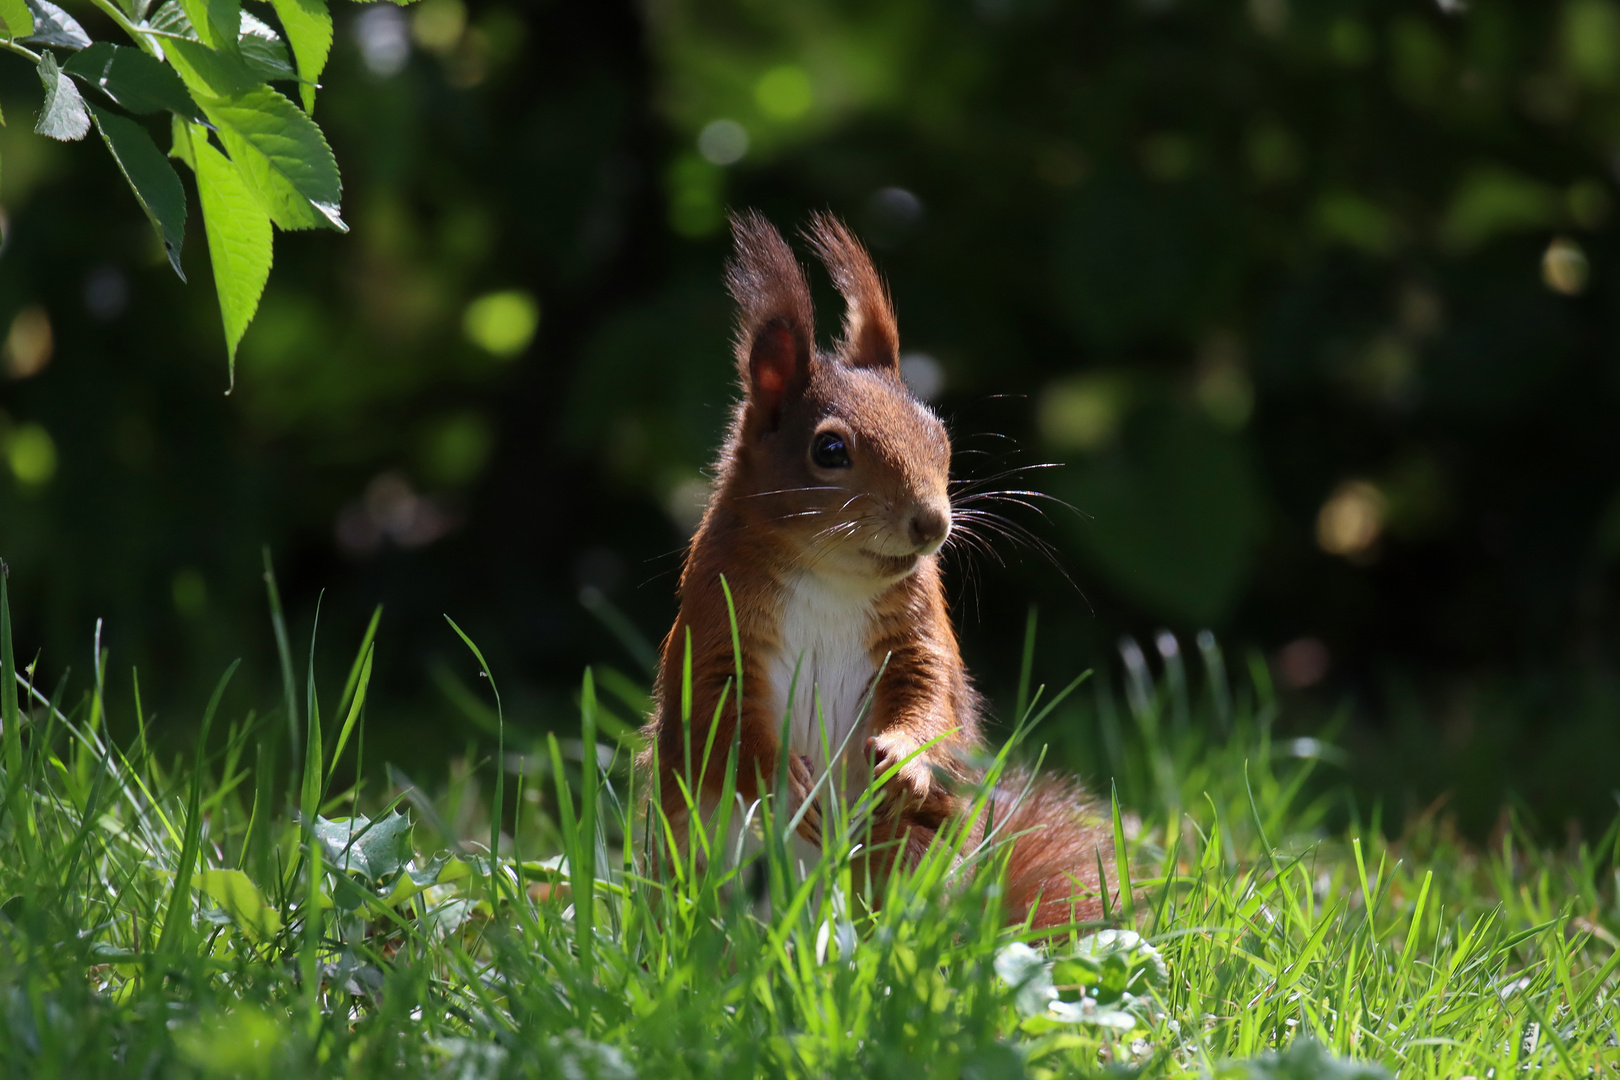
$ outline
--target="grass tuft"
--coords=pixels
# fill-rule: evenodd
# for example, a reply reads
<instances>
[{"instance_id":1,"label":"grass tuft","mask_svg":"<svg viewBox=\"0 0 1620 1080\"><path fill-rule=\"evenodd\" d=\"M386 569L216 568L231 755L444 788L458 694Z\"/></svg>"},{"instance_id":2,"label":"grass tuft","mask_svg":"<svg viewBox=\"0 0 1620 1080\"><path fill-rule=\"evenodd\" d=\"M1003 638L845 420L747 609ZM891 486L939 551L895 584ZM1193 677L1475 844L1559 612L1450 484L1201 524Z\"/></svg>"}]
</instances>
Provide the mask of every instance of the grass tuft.
<instances>
[{"instance_id":1,"label":"grass tuft","mask_svg":"<svg viewBox=\"0 0 1620 1080\"><path fill-rule=\"evenodd\" d=\"M833 1077L1170 1075L1450 1078L1546 1069L1554 1075L1612 1075L1619 1067L1620 819L1600 838L1545 851L1510 819L1489 850L1467 846L1440 820L1422 819L1391 840L1374 828L1331 831L1326 822L1355 808L1306 782L1332 749L1318 740L1273 741L1274 704L1262 668L1230 684L1214 641L1199 639L1203 684L1176 664L1157 686L1143 661L1131 667L1125 712L1100 683L1091 713L1075 712L1076 681L1042 708L1027 656L1018 696L1021 735L1050 714L1058 724L1089 714L1110 760L1117 877L1136 876L1103 926L1076 926L1056 942L1032 942L1000 925L996 852L937 849L874 893L857 846L830 828L828 851L808 866L789 841L794 821L771 804L730 804L682 837L628 771L638 689L621 675L584 677L578 741L507 728L489 667L461 629L494 702L495 758L457 763L444 785L427 791L391 769L385 791L331 791L338 756L364 740L377 619L366 629L326 731L312 675L299 705L275 581L268 575L284 699L261 716L230 695L228 670L203 715L190 764L164 767L141 715L126 718L140 737L128 752L112 743L100 675L79 700L46 698L14 663L3 573L0 588L0 1073L9 1076ZM831 783L829 822L852 822L882 794L869 790L844 807ZM699 776L703 760L735 749L706 744L685 773ZM733 820L760 841L728 843Z\"/></svg>"}]
</instances>

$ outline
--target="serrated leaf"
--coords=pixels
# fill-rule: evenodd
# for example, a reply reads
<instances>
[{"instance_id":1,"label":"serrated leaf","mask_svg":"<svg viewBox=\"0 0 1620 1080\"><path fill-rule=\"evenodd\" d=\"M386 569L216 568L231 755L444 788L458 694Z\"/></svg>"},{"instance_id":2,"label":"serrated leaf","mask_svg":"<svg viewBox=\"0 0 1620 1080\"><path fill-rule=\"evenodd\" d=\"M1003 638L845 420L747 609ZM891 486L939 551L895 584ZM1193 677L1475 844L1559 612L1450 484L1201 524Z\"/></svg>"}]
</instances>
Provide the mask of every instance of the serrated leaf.
<instances>
[{"instance_id":1,"label":"serrated leaf","mask_svg":"<svg viewBox=\"0 0 1620 1080\"><path fill-rule=\"evenodd\" d=\"M381 883L408 866L413 855L411 840L412 823L405 814L395 811L383 818L372 821L362 816L344 820L333 820L317 817L314 831L323 848L323 857L328 865L360 876L370 883Z\"/></svg>"},{"instance_id":2,"label":"serrated leaf","mask_svg":"<svg viewBox=\"0 0 1620 1080\"><path fill-rule=\"evenodd\" d=\"M24 0L33 18L33 30L23 41L74 49L80 49L90 46L91 40L80 24L61 8L47 0Z\"/></svg>"},{"instance_id":3,"label":"serrated leaf","mask_svg":"<svg viewBox=\"0 0 1620 1080\"><path fill-rule=\"evenodd\" d=\"M270 218L241 177L235 165L208 142L205 130L194 126L190 145L195 165L200 200L227 343L232 385L236 349L256 310L272 263L272 232Z\"/></svg>"},{"instance_id":4,"label":"serrated leaf","mask_svg":"<svg viewBox=\"0 0 1620 1080\"><path fill-rule=\"evenodd\" d=\"M452 861L449 855L440 854L421 867L417 867L414 862L405 866L405 872L397 876L390 885L384 887L383 903L392 907L397 906L429 887L440 882L441 875Z\"/></svg>"},{"instance_id":5,"label":"serrated leaf","mask_svg":"<svg viewBox=\"0 0 1620 1080\"><path fill-rule=\"evenodd\" d=\"M103 139L156 231L175 272L185 281L180 259L186 221L186 203L184 191L177 175L144 128L138 123L97 106L90 106L91 112Z\"/></svg>"},{"instance_id":6,"label":"serrated leaf","mask_svg":"<svg viewBox=\"0 0 1620 1080\"><path fill-rule=\"evenodd\" d=\"M1129 991L1140 994L1151 988L1163 987L1168 977L1167 967L1159 951L1134 931L1122 929L1100 931L1083 939L1078 943L1073 960L1081 962L1099 974L1101 985L1097 995L1100 1000L1105 1001Z\"/></svg>"},{"instance_id":7,"label":"serrated leaf","mask_svg":"<svg viewBox=\"0 0 1620 1080\"><path fill-rule=\"evenodd\" d=\"M241 32L241 10L238 0L178 0L198 37L203 44L221 51L230 51L234 49Z\"/></svg>"},{"instance_id":8,"label":"serrated leaf","mask_svg":"<svg viewBox=\"0 0 1620 1080\"><path fill-rule=\"evenodd\" d=\"M241 19L241 32L238 43L239 52L248 70L258 79L266 82L288 80L297 80L298 76L291 63L286 46L281 37L271 26L244 10Z\"/></svg>"},{"instance_id":9,"label":"serrated leaf","mask_svg":"<svg viewBox=\"0 0 1620 1080\"><path fill-rule=\"evenodd\" d=\"M47 51L42 56L37 69L46 89L45 100L35 129L37 133L63 141L75 141L83 138L90 128L90 118L84 102L73 80L63 73L52 54Z\"/></svg>"},{"instance_id":10,"label":"serrated leaf","mask_svg":"<svg viewBox=\"0 0 1620 1080\"><path fill-rule=\"evenodd\" d=\"M282 929L279 913L267 903L259 889L244 872L232 869L209 869L201 872L198 878L199 887L211 898L253 939L261 942L272 938Z\"/></svg>"},{"instance_id":11,"label":"serrated leaf","mask_svg":"<svg viewBox=\"0 0 1620 1080\"><path fill-rule=\"evenodd\" d=\"M183 162L195 172L196 165L191 146L191 126L184 120L177 116L171 116L171 127L172 139L169 157Z\"/></svg>"},{"instance_id":12,"label":"serrated leaf","mask_svg":"<svg viewBox=\"0 0 1620 1080\"><path fill-rule=\"evenodd\" d=\"M335 159L322 133L311 118L281 94L262 84L244 93L203 101L203 108L220 133L220 139L251 189L257 194L274 222L283 229L327 227L348 231L340 216L341 182Z\"/></svg>"},{"instance_id":13,"label":"serrated leaf","mask_svg":"<svg viewBox=\"0 0 1620 1080\"><path fill-rule=\"evenodd\" d=\"M470 899L456 898L448 900L429 910L424 921L424 926L430 937L437 941L445 940L468 921L474 913L477 904Z\"/></svg>"},{"instance_id":14,"label":"serrated leaf","mask_svg":"<svg viewBox=\"0 0 1620 1080\"><path fill-rule=\"evenodd\" d=\"M19 39L25 38L33 32L34 27L33 16L25 0L0 0L0 22L4 23L8 36Z\"/></svg>"},{"instance_id":15,"label":"serrated leaf","mask_svg":"<svg viewBox=\"0 0 1620 1080\"><path fill-rule=\"evenodd\" d=\"M174 69L139 49L98 42L73 56L62 69L94 86L127 111L138 113L151 113L168 110L188 119L201 120L203 115Z\"/></svg>"},{"instance_id":16,"label":"serrated leaf","mask_svg":"<svg viewBox=\"0 0 1620 1080\"><path fill-rule=\"evenodd\" d=\"M200 42L200 38L186 13L179 5L178 0L165 0L146 20L146 27L166 35L162 42L165 46L174 39L171 35L191 41Z\"/></svg>"},{"instance_id":17,"label":"serrated leaf","mask_svg":"<svg viewBox=\"0 0 1620 1080\"><path fill-rule=\"evenodd\" d=\"M333 41L333 24L326 0L271 0L297 61L301 98L306 112L313 113L316 85L329 57Z\"/></svg>"},{"instance_id":18,"label":"serrated leaf","mask_svg":"<svg viewBox=\"0 0 1620 1080\"><path fill-rule=\"evenodd\" d=\"M1042 955L1025 943L1015 942L1003 948L996 956L994 966L997 975L1015 991L1014 1004L1021 1016L1032 1017L1043 1015L1049 1004L1057 998L1052 979L1050 966Z\"/></svg>"},{"instance_id":19,"label":"serrated leaf","mask_svg":"<svg viewBox=\"0 0 1620 1080\"><path fill-rule=\"evenodd\" d=\"M240 55L219 52L192 40L167 39L164 44L169 61L196 99L226 97L248 91L261 84L249 70Z\"/></svg>"}]
</instances>

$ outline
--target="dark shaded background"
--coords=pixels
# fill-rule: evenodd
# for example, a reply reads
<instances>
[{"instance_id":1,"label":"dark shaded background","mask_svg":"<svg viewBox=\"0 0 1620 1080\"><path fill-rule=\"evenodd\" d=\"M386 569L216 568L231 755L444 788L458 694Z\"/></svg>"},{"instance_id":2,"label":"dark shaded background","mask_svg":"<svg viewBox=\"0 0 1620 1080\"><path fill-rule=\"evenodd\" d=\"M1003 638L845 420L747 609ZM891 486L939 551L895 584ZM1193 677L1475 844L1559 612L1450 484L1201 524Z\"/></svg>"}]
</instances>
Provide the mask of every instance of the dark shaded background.
<instances>
[{"instance_id":1,"label":"dark shaded background","mask_svg":"<svg viewBox=\"0 0 1620 1080\"><path fill-rule=\"evenodd\" d=\"M0 384L0 552L9 562L17 635L52 680L69 664L87 673L99 617L116 701L138 664L144 702L178 743L223 666L244 656L242 702L277 700L259 549L272 549L301 653L322 591L320 669L340 678L373 604L385 605L368 752L429 769L481 734L452 700L468 666L440 614L450 612L489 654L518 724L568 729L581 669L602 662L644 681L637 650L609 629L615 612L653 642L672 616L674 576L731 395L723 209L756 206L787 227L829 206L868 239L896 295L908 372L952 423L964 477L1057 462L995 483L1041 488L1084 512L1008 513L1057 552L998 545L998 560L958 560L953 574L966 649L984 687L1008 710L1028 604L1041 605L1040 678L1110 666L1120 636L1213 629L1231 653L1260 649L1300 730L1337 715L1357 783L1408 811L1447 791L1469 827L1486 829L1505 800L1520 799L1549 827L1610 814L1620 777L1620 686L1615 679L1620 502L1614 182L1620 163L1620 5L1610 2L1194 0L569 4L426 0L413 7L345 5L317 112L343 168L350 235L279 234L276 266L229 395L205 244L194 219L180 284L100 146L52 144L29 131L42 92L27 64L0 55L1 328L10 326Z\"/></svg>"}]
</instances>

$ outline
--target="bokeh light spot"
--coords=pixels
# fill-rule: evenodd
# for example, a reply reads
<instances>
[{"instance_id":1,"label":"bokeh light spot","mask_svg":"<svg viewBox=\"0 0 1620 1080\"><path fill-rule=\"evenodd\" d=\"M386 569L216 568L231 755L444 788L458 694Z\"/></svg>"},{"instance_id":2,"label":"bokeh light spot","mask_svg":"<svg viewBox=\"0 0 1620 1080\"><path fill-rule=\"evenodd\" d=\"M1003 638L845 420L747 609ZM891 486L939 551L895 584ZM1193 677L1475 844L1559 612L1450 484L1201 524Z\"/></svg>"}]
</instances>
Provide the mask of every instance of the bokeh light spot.
<instances>
[{"instance_id":1,"label":"bokeh light spot","mask_svg":"<svg viewBox=\"0 0 1620 1080\"><path fill-rule=\"evenodd\" d=\"M7 461L17 480L26 486L42 486L51 480L57 469L57 453L54 441L44 427L36 423L25 423L15 428L5 437L4 452Z\"/></svg>"},{"instance_id":2,"label":"bokeh light spot","mask_svg":"<svg viewBox=\"0 0 1620 1080\"><path fill-rule=\"evenodd\" d=\"M432 427L423 443L423 465L425 474L434 482L453 486L463 484L475 478L487 464L493 445L493 435L489 422L478 412L463 412L445 418Z\"/></svg>"},{"instance_id":3,"label":"bokeh light spot","mask_svg":"<svg viewBox=\"0 0 1620 1080\"><path fill-rule=\"evenodd\" d=\"M1328 39L1329 48L1336 60L1347 67L1359 67L1371 60L1374 52L1374 42L1370 32L1362 22L1348 16L1342 16L1332 24Z\"/></svg>"},{"instance_id":4,"label":"bokeh light spot","mask_svg":"<svg viewBox=\"0 0 1620 1080\"><path fill-rule=\"evenodd\" d=\"M1288 0L1249 0L1248 7L1250 18L1259 32L1269 37L1278 36L1286 30L1290 14Z\"/></svg>"},{"instance_id":5,"label":"bokeh light spot","mask_svg":"<svg viewBox=\"0 0 1620 1080\"><path fill-rule=\"evenodd\" d=\"M494 355L504 359L515 357L524 351L532 340L539 324L539 306L535 298L526 291L514 289L487 294L469 304L463 317L463 328L468 340Z\"/></svg>"},{"instance_id":6,"label":"bokeh light spot","mask_svg":"<svg viewBox=\"0 0 1620 1080\"><path fill-rule=\"evenodd\" d=\"M122 315L128 306L130 289L127 278L117 266L110 264L103 264L90 272L85 281L84 300L86 310L98 321L110 321Z\"/></svg>"},{"instance_id":7,"label":"bokeh light spot","mask_svg":"<svg viewBox=\"0 0 1620 1080\"><path fill-rule=\"evenodd\" d=\"M742 159L748 150L749 140L747 131L739 122L727 119L717 119L706 125L699 134L697 144L699 152L705 160L717 165L725 166L734 164Z\"/></svg>"},{"instance_id":8,"label":"bokeh light spot","mask_svg":"<svg viewBox=\"0 0 1620 1080\"><path fill-rule=\"evenodd\" d=\"M1582 248L1572 240L1562 237L1553 239L1543 254L1541 269L1543 281L1549 289L1564 295L1578 295L1585 290L1589 277L1589 262Z\"/></svg>"},{"instance_id":9,"label":"bokeh light spot","mask_svg":"<svg viewBox=\"0 0 1620 1080\"><path fill-rule=\"evenodd\" d=\"M1229 430L1238 430L1244 427L1252 415L1254 404L1254 387L1235 350L1215 344L1206 348L1205 355L1201 357L1194 392L1196 399L1207 415L1218 425Z\"/></svg>"},{"instance_id":10,"label":"bokeh light spot","mask_svg":"<svg viewBox=\"0 0 1620 1080\"><path fill-rule=\"evenodd\" d=\"M1467 252L1479 247L1501 234L1541 230L1561 217L1563 201L1555 188L1503 167L1491 165L1472 170L1461 182L1442 219L1440 233L1441 242L1454 251Z\"/></svg>"},{"instance_id":11,"label":"bokeh light spot","mask_svg":"<svg viewBox=\"0 0 1620 1080\"><path fill-rule=\"evenodd\" d=\"M1331 665L1331 652L1319 638L1308 636L1293 640L1278 651L1275 665L1280 679L1285 685L1295 689L1303 689L1317 684L1325 677Z\"/></svg>"},{"instance_id":12,"label":"bokeh light spot","mask_svg":"<svg viewBox=\"0 0 1620 1080\"><path fill-rule=\"evenodd\" d=\"M665 502L666 510L679 527L689 533L695 531L708 505L713 489L711 484L705 477L693 476L679 481L668 492Z\"/></svg>"},{"instance_id":13,"label":"bokeh light spot","mask_svg":"<svg viewBox=\"0 0 1620 1080\"><path fill-rule=\"evenodd\" d=\"M1285 127L1275 122L1264 122L1256 125L1248 134L1246 152L1249 168L1256 181L1265 187L1282 185L1297 179L1302 170L1304 155L1297 138Z\"/></svg>"},{"instance_id":14,"label":"bokeh light spot","mask_svg":"<svg viewBox=\"0 0 1620 1080\"><path fill-rule=\"evenodd\" d=\"M942 367L934 357L920 352L911 352L900 357L900 372L902 379L914 395L924 401L931 401L938 397L945 385L945 375Z\"/></svg>"},{"instance_id":15,"label":"bokeh light spot","mask_svg":"<svg viewBox=\"0 0 1620 1080\"><path fill-rule=\"evenodd\" d=\"M1565 66L1569 74L1589 86L1600 88L1612 87L1620 73L1620 11L1611 0L1574 0L1564 6L1561 32Z\"/></svg>"},{"instance_id":16,"label":"bokeh light spot","mask_svg":"<svg viewBox=\"0 0 1620 1080\"><path fill-rule=\"evenodd\" d=\"M904 232L916 226L922 219L924 208L921 199L911 191L894 185L876 190L868 201L868 210L873 220L873 225L882 232L891 236Z\"/></svg>"},{"instance_id":17,"label":"bokeh light spot","mask_svg":"<svg viewBox=\"0 0 1620 1080\"><path fill-rule=\"evenodd\" d=\"M1382 534L1387 510L1387 499L1377 487L1365 480L1349 480L1340 485L1323 505L1317 517L1316 529L1318 544L1326 553L1352 558L1365 555Z\"/></svg>"},{"instance_id":18,"label":"bokeh light spot","mask_svg":"<svg viewBox=\"0 0 1620 1080\"><path fill-rule=\"evenodd\" d=\"M37 374L50 362L54 348L53 330L48 315L42 306L31 305L16 313L4 342L3 353L6 373L13 378L22 379Z\"/></svg>"},{"instance_id":19,"label":"bokeh light spot","mask_svg":"<svg viewBox=\"0 0 1620 1080\"><path fill-rule=\"evenodd\" d=\"M685 153L672 163L669 174L669 219L671 228L680 236L696 239L711 235L719 230L725 220L722 199L724 179L721 169L698 155Z\"/></svg>"},{"instance_id":20,"label":"bokeh light spot","mask_svg":"<svg viewBox=\"0 0 1620 1080\"><path fill-rule=\"evenodd\" d=\"M764 114L774 119L789 121L801 118L810 111L814 100L813 89L808 74L797 65L782 65L767 71L759 80L755 89L756 104Z\"/></svg>"},{"instance_id":21,"label":"bokeh light spot","mask_svg":"<svg viewBox=\"0 0 1620 1080\"><path fill-rule=\"evenodd\" d=\"M1352 192L1337 191L1324 194L1317 203L1313 214L1317 231L1327 240L1344 244L1370 255L1387 255L1393 252L1399 241L1398 225L1392 215L1376 203Z\"/></svg>"},{"instance_id":22,"label":"bokeh light spot","mask_svg":"<svg viewBox=\"0 0 1620 1080\"><path fill-rule=\"evenodd\" d=\"M408 26L405 15L392 5L377 5L361 13L356 19L354 24L363 62L369 72L379 78L389 78L402 71L409 59L411 49Z\"/></svg>"},{"instance_id":23,"label":"bokeh light spot","mask_svg":"<svg viewBox=\"0 0 1620 1080\"><path fill-rule=\"evenodd\" d=\"M1195 161L1195 149L1190 139L1178 133L1162 132L1150 136L1143 141L1140 150L1143 167L1146 173L1155 180L1168 183L1183 179L1190 173Z\"/></svg>"},{"instance_id":24,"label":"bokeh light spot","mask_svg":"<svg viewBox=\"0 0 1620 1080\"><path fill-rule=\"evenodd\" d=\"M177 571L171 580L171 594L176 611L183 616L194 617L206 610L208 597L205 579L199 571L192 567L184 567Z\"/></svg>"},{"instance_id":25,"label":"bokeh light spot","mask_svg":"<svg viewBox=\"0 0 1620 1080\"><path fill-rule=\"evenodd\" d=\"M1042 436L1049 445L1058 450L1094 450L1112 440L1121 426L1124 409L1123 387L1113 378L1089 376L1055 382L1043 392L1038 406L1037 423Z\"/></svg>"},{"instance_id":26,"label":"bokeh light spot","mask_svg":"<svg viewBox=\"0 0 1620 1080\"><path fill-rule=\"evenodd\" d=\"M462 0L425 0L415 9L411 23L411 33L416 43L430 52L441 53L449 52L459 43L466 28L467 14Z\"/></svg>"}]
</instances>

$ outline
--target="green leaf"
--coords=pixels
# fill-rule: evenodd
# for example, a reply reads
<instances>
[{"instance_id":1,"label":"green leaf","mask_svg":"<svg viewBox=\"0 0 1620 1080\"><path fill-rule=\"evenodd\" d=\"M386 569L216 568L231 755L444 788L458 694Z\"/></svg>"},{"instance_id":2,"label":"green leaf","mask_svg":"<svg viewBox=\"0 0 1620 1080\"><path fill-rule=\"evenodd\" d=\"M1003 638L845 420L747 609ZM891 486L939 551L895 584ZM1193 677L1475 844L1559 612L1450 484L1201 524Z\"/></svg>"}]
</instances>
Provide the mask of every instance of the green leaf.
<instances>
[{"instance_id":1,"label":"green leaf","mask_svg":"<svg viewBox=\"0 0 1620 1080\"><path fill-rule=\"evenodd\" d=\"M1380 1064L1333 1057L1320 1043L1307 1036L1294 1041L1285 1051L1266 1053L1247 1061L1225 1063L1213 1073L1218 1080L1388 1080L1390 1074Z\"/></svg>"},{"instance_id":2,"label":"green leaf","mask_svg":"<svg viewBox=\"0 0 1620 1080\"><path fill-rule=\"evenodd\" d=\"M226 48L210 47L202 42L193 21L175 0L169 0L154 12L147 25L166 34L163 45L170 64L196 97L225 97L248 91L262 84L261 77L252 70L238 43L234 41ZM247 14L245 20L259 21ZM266 25L265 30L274 34Z\"/></svg>"},{"instance_id":3,"label":"green leaf","mask_svg":"<svg viewBox=\"0 0 1620 1080\"><path fill-rule=\"evenodd\" d=\"M1128 992L1138 996L1146 995L1149 990L1162 988L1168 979L1168 970L1160 952L1133 930L1112 929L1098 932L1081 940L1069 961L1096 973L1101 984L1096 993L1100 1001L1111 1001ZM1062 977L1073 970L1060 964L1059 982L1067 981Z\"/></svg>"},{"instance_id":4,"label":"green leaf","mask_svg":"<svg viewBox=\"0 0 1620 1080\"><path fill-rule=\"evenodd\" d=\"M33 16L25 0L0 0L0 19L5 25L8 36L15 38L27 38L34 30Z\"/></svg>"},{"instance_id":5,"label":"green leaf","mask_svg":"<svg viewBox=\"0 0 1620 1080\"><path fill-rule=\"evenodd\" d=\"M1057 995L1053 984L1051 966L1041 954L1023 942L1014 942L1001 949L994 961L994 971L1014 992L1014 1005L1022 1017L1042 1015Z\"/></svg>"},{"instance_id":6,"label":"green leaf","mask_svg":"<svg viewBox=\"0 0 1620 1080\"><path fill-rule=\"evenodd\" d=\"M81 95L72 80L64 74L51 53L46 50L39 61L38 71L46 90L45 100L35 129L37 133L63 141L75 141L83 138L89 130L90 118Z\"/></svg>"},{"instance_id":7,"label":"green leaf","mask_svg":"<svg viewBox=\"0 0 1620 1080\"><path fill-rule=\"evenodd\" d=\"M169 157L181 161L196 172L196 164L191 146L190 125L178 116L171 116L171 124L172 142Z\"/></svg>"},{"instance_id":8,"label":"green leaf","mask_svg":"<svg viewBox=\"0 0 1620 1080\"><path fill-rule=\"evenodd\" d=\"M253 939L261 942L273 938L282 929L279 913L266 902L261 892L251 879L242 871L233 869L210 869L200 872L198 886L210 897Z\"/></svg>"},{"instance_id":9,"label":"green leaf","mask_svg":"<svg viewBox=\"0 0 1620 1080\"><path fill-rule=\"evenodd\" d=\"M146 26L167 35L177 36L193 42L200 42L200 38L185 11L181 8L176 0L167 0L146 19ZM169 36L162 43L166 48L176 38Z\"/></svg>"},{"instance_id":10,"label":"green leaf","mask_svg":"<svg viewBox=\"0 0 1620 1080\"><path fill-rule=\"evenodd\" d=\"M430 886L450 880L450 873L445 872L447 868L461 867L464 872L466 864L455 861L446 854L439 854L420 867L413 862L404 868L405 872L399 875L379 896L387 906L397 906ZM463 872L457 876L466 876Z\"/></svg>"},{"instance_id":11,"label":"green leaf","mask_svg":"<svg viewBox=\"0 0 1620 1080\"><path fill-rule=\"evenodd\" d=\"M201 120L203 115L174 69L139 49L98 42L74 56L63 66L63 70L98 88L111 100L129 112L152 113L167 110L188 119Z\"/></svg>"},{"instance_id":12,"label":"green leaf","mask_svg":"<svg viewBox=\"0 0 1620 1080\"><path fill-rule=\"evenodd\" d=\"M253 89L260 84L239 55L222 53L190 40L167 39L164 43L165 51L170 63L197 99L226 97Z\"/></svg>"},{"instance_id":13,"label":"green leaf","mask_svg":"<svg viewBox=\"0 0 1620 1080\"><path fill-rule=\"evenodd\" d=\"M250 72L258 79L265 82L297 79L298 75L291 65L285 43L273 28L248 12L243 12L238 47L244 63Z\"/></svg>"},{"instance_id":14,"label":"green leaf","mask_svg":"<svg viewBox=\"0 0 1620 1080\"><path fill-rule=\"evenodd\" d=\"M210 47L224 51L233 51L241 31L241 12L238 0L178 0L201 42Z\"/></svg>"},{"instance_id":15,"label":"green leaf","mask_svg":"<svg viewBox=\"0 0 1620 1080\"><path fill-rule=\"evenodd\" d=\"M395 811L374 822L361 815L351 819L330 820L318 816L313 829L323 848L323 858L328 865L360 876L371 883L382 883L409 866L414 853L411 841L412 824L405 814Z\"/></svg>"},{"instance_id":16,"label":"green leaf","mask_svg":"<svg viewBox=\"0 0 1620 1080\"><path fill-rule=\"evenodd\" d=\"M321 132L312 119L282 94L262 85L244 93L203 101L204 110L218 129L220 138L250 189L256 193L273 221L283 229L326 227L348 231L340 216L341 182L334 157Z\"/></svg>"},{"instance_id":17,"label":"green leaf","mask_svg":"<svg viewBox=\"0 0 1620 1080\"><path fill-rule=\"evenodd\" d=\"M194 126L190 146L195 162L200 199L227 344L232 382L234 386L234 361L237 347L256 310L272 263L272 231L269 217L232 162L208 143L205 130Z\"/></svg>"},{"instance_id":18,"label":"green leaf","mask_svg":"<svg viewBox=\"0 0 1620 1080\"><path fill-rule=\"evenodd\" d=\"M80 49L90 46L91 40L82 27L75 19L49 0L24 0L33 17L33 30L24 40L35 43L74 49Z\"/></svg>"},{"instance_id":19,"label":"green leaf","mask_svg":"<svg viewBox=\"0 0 1620 1080\"><path fill-rule=\"evenodd\" d=\"M91 106L91 111L103 139L156 231L175 272L185 281L180 258L186 223L186 199L179 178L145 129L139 123L97 106Z\"/></svg>"},{"instance_id":20,"label":"green leaf","mask_svg":"<svg viewBox=\"0 0 1620 1080\"><path fill-rule=\"evenodd\" d=\"M306 112L313 112L316 86L329 56L333 40L333 22L325 0L271 0L297 60L301 97Z\"/></svg>"}]
</instances>

